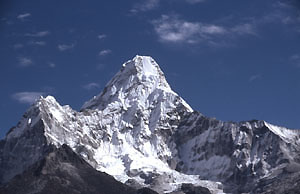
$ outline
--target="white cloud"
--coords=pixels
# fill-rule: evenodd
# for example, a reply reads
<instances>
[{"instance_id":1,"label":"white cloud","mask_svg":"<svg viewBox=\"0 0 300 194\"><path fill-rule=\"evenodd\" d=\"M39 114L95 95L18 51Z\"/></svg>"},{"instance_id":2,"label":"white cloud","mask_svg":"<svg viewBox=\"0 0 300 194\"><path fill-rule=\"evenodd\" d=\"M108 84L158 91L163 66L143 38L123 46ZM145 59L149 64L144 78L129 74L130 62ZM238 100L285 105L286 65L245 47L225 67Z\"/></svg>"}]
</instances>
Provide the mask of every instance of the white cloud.
<instances>
[{"instance_id":1,"label":"white cloud","mask_svg":"<svg viewBox=\"0 0 300 194\"><path fill-rule=\"evenodd\" d=\"M210 37L211 36L218 35L226 33L226 29L220 26L215 25L211 24L204 24L197 22L191 22L180 19L176 16L172 16L162 15L161 19L155 20L151 23L154 25L154 29L158 36L161 41L165 42L182 43L180 42L191 43L195 43L200 41L204 39L209 39Z\"/></svg>"},{"instance_id":2,"label":"white cloud","mask_svg":"<svg viewBox=\"0 0 300 194\"><path fill-rule=\"evenodd\" d=\"M154 9L158 7L160 0L144 0L134 5L132 9L129 11L133 13L142 12L149 11Z\"/></svg>"},{"instance_id":3,"label":"white cloud","mask_svg":"<svg viewBox=\"0 0 300 194\"><path fill-rule=\"evenodd\" d=\"M247 80L250 82L252 82L261 78L261 75L259 74L254 75L250 76L251 77Z\"/></svg>"},{"instance_id":4,"label":"white cloud","mask_svg":"<svg viewBox=\"0 0 300 194\"><path fill-rule=\"evenodd\" d=\"M98 83L92 82L93 83L89 83L83 86L83 88L87 90L91 90L100 88L100 85Z\"/></svg>"},{"instance_id":5,"label":"white cloud","mask_svg":"<svg viewBox=\"0 0 300 194\"><path fill-rule=\"evenodd\" d=\"M72 44L60 44L59 43L58 48L60 51L64 51L72 49L76 46L75 45L74 43Z\"/></svg>"},{"instance_id":6,"label":"white cloud","mask_svg":"<svg viewBox=\"0 0 300 194\"><path fill-rule=\"evenodd\" d=\"M29 58L25 57L20 57L18 58L19 64L21 67L27 67L33 65L33 61Z\"/></svg>"},{"instance_id":7,"label":"white cloud","mask_svg":"<svg viewBox=\"0 0 300 194\"><path fill-rule=\"evenodd\" d=\"M161 19L155 20L153 22L154 28L161 41L172 42L181 42L194 40L198 37L197 36L199 25L196 23L192 23L183 21L176 18L172 18L166 15L163 15Z\"/></svg>"},{"instance_id":8,"label":"white cloud","mask_svg":"<svg viewBox=\"0 0 300 194\"><path fill-rule=\"evenodd\" d=\"M39 97L43 95L45 93L39 92L19 92L12 95L12 97L13 99L18 101L20 103L27 104L31 104L35 102L35 101L39 99Z\"/></svg>"},{"instance_id":9,"label":"white cloud","mask_svg":"<svg viewBox=\"0 0 300 194\"><path fill-rule=\"evenodd\" d=\"M17 16L17 18L23 21L24 21L24 19L29 17L30 16L32 15L29 13L23 13L25 14L21 14Z\"/></svg>"},{"instance_id":10,"label":"white cloud","mask_svg":"<svg viewBox=\"0 0 300 194\"><path fill-rule=\"evenodd\" d=\"M29 33L25 34L25 36L32 37L44 37L49 35L51 33L48 31L42 31L34 33Z\"/></svg>"},{"instance_id":11,"label":"white cloud","mask_svg":"<svg viewBox=\"0 0 300 194\"><path fill-rule=\"evenodd\" d=\"M111 53L112 51L110 49L107 49L103 50L99 52L99 56L105 56Z\"/></svg>"},{"instance_id":12,"label":"white cloud","mask_svg":"<svg viewBox=\"0 0 300 194\"><path fill-rule=\"evenodd\" d=\"M253 25L247 23L234 26L224 26L213 24L197 22L193 22L187 21L182 19L177 16L162 15L161 18L153 21L152 22L155 31L158 36L160 41L164 42L175 43L193 43L206 42L208 45L215 46L223 44L226 40L236 36L237 35L256 35Z\"/></svg>"},{"instance_id":13,"label":"white cloud","mask_svg":"<svg viewBox=\"0 0 300 194\"><path fill-rule=\"evenodd\" d=\"M108 36L104 34L101 34L96 37L100 40L107 38L106 37Z\"/></svg>"}]
</instances>

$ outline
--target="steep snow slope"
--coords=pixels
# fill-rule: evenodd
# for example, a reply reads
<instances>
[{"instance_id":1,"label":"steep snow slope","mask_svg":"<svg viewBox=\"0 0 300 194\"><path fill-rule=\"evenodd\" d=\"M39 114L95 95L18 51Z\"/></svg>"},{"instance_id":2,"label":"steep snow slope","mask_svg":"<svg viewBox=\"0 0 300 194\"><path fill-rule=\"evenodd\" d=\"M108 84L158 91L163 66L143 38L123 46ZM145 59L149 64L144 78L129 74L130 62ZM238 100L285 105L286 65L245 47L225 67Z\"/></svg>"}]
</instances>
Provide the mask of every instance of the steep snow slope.
<instances>
[{"instance_id":1,"label":"steep snow slope","mask_svg":"<svg viewBox=\"0 0 300 194\"><path fill-rule=\"evenodd\" d=\"M8 133L5 140L0 142L0 182L7 182L16 175L21 173L30 166L44 157L50 147L54 145L58 148L65 144L78 154L94 168L114 176L117 180L140 187L148 186L161 193L175 191L181 188L181 183L188 183L209 188L212 193L222 193L222 186L220 182L225 183L225 189L231 193L249 192L254 189L258 190L260 179L265 182L272 181L275 176L280 178L282 174L291 173L299 170L299 131L274 126L263 121L253 121L237 123L219 121L215 119L208 118L195 111L179 96L170 87L157 63L151 57L137 56L132 60L126 62L121 69L106 86L102 93L85 103L80 112L74 111L68 106L60 106L53 97L40 98L25 114L17 126Z\"/></svg>"},{"instance_id":2,"label":"steep snow slope","mask_svg":"<svg viewBox=\"0 0 300 194\"><path fill-rule=\"evenodd\" d=\"M2 161L8 161L3 167L3 182L7 181L15 175L21 172L36 161L43 157L44 153L43 149L35 150L41 145L46 146L52 144L58 147L65 144L70 147L96 169L112 175L121 182L136 182L142 186L150 186L160 192L171 192L178 188L181 183L192 183L196 185L209 187L214 192L221 192L219 183L208 181L200 181L198 175L185 175L173 170L177 161L177 153L176 146L171 138L175 131L181 117L185 114L193 111L185 101L172 91L157 63L150 57L136 56L134 59L125 63L120 71L108 84L102 93L85 104L81 112L76 112L68 106L61 106L50 96L40 99L28 112L19 125L8 134L4 145ZM34 152L35 156L30 158L24 156L20 161L13 159L23 150L14 149L20 145L26 145L28 152ZM36 127L40 134L34 137L40 137L43 141L36 142L25 134L31 134ZM9 159L7 155L16 155ZM19 165L18 171L14 168Z\"/></svg>"}]
</instances>

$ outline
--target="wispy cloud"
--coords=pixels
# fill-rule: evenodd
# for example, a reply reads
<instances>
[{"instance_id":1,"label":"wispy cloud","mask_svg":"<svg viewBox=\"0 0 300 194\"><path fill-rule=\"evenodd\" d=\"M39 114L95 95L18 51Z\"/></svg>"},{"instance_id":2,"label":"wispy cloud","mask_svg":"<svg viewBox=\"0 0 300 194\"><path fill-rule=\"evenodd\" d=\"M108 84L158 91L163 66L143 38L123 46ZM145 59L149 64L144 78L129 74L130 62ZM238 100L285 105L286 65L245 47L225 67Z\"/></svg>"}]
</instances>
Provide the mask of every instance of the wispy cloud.
<instances>
[{"instance_id":1,"label":"wispy cloud","mask_svg":"<svg viewBox=\"0 0 300 194\"><path fill-rule=\"evenodd\" d=\"M29 33L25 34L25 36L32 37L44 37L49 35L51 33L48 31L42 31L34 33Z\"/></svg>"},{"instance_id":2,"label":"wispy cloud","mask_svg":"<svg viewBox=\"0 0 300 194\"><path fill-rule=\"evenodd\" d=\"M295 24L299 26L300 22L300 1L298 0L278 0L273 4L273 8L272 11L266 13L263 18L258 21L260 23L280 23L286 25L295 25Z\"/></svg>"},{"instance_id":3,"label":"wispy cloud","mask_svg":"<svg viewBox=\"0 0 300 194\"><path fill-rule=\"evenodd\" d=\"M232 32L240 35L257 35L256 29L255 28L253 24L251 23L243 23L245 24L241 24L234 26L231 30Z\"/></svg>"},{"instance_id":4,"label":"wispy cloud","mask_svg":"<svg viewBox=\"0 0 300 194\"><path fill-rule=\"evenodd\" d=\"M193 42L197 41L198 38L199 24L197 23L188 22L171 16L163 15L160 19L152 21L155 31L159 37L160 40L166 42Z\"/></svg>"},{"instance_id":5,"label":"wispy cloud","mask_svg":"<svg viewBox=\"0 0 300 194\"><path fill-rule=\"evenodd\" d=\"M98 70L102 70L105 66L106 65L102 63L97 65L96 66L97 71Z\"/></svg>"},{"instance_id":6,"label":"wispy cloud","mask_svg":"<svg viewBox=\"0 0 300 194\"><path fill-rule=\"evenodd\" d=\"M227 27L229 26L223 26L209 23L193 22L187 21L182 19L176 15L168 16L170 15L162 15L161 18L153 21L152 22L155 31L159 38L160 42L177 43L187 43L192 44L201 42L205 42L212 45L218 43L215 43L219 40L224 42L224 38L235 37L232 35L252 35L256 34L255 30L252 24L243 24Z\"/></svg>"},{"instance_id":7,"label":"wispy cloud","mask_svg":"<svg viewBox=\"0 0 300 194\"><path fill-rule=\"evenodd\" d=\"M32 65L33 65L33 63L32 59L25 57L18 57L19 66L24 67L28 67Z\"/></svg>"},{"instance_id":8,"label":"wispy cloud","mask_svg":"<svg viewBox=\"0 0 300 194\"><path fill-rule=\"evenodd\" d=\"M49 62L48 65L50 68L55 68L56 66L56 64L52 62Z\"/></svg>"},{"instance_id":9,"label":"wispy cloud","mask_svg":"<svg viewBox=\"0 0 300 194\"><path fill-rule=\"evenodd\" d=\"M14 24L14 22L10 20L8 20L8 19L4 17L5 18L1 18L0 21L4 22L5 24L10 25Z\"/></svg>"},{"instance_id":10,"label":"wispy cloud","mask_svg":"<svg viewBox=\"0 0 300 194\"><path fill-rule=\"evenodd\" d=\"M102 50L99 52L99 56L105 56L110 54L113 52L109 49L104 49L106 50Z\"/></svg>"},{"instance_id":11,"label":"wispy cloud","mask_svg":"<svg viewBox=\"0 0 300 194\"><path fill-rule=\"evenodd\" d=\"M45 93L41 92L17 92L19 93L14 93L12 96L12 98L20 103L27 104L31 104L35 102L35 101L39 99L39 97L43 95Z\"/></svg>"},{"instance_id":12,"label":"wispy cloud","mask_svg":"<svg viewBox=\"0 0 300 194\"><path fill-rule=\"evenodd\" d=\"M290 59L293 60L300 60L300 55L299 54L295 54L291 56Z\"/></svg>"},{"instance_id":13,"label":"wispy cloud","mask_svg":"<svg viewBox=\"0 0 300 194\"><path fill-rule=\"evenodd\" d=\"M15 49L20 49L24 47L24 45L20 43L16 43L18 44L14 44L13 47Z\"/></svg>"},{"instance_id":14,"label":"wispy cloud","mask_svg":"<svg viewBox=\"0 0 300 194\"><path fill-rule=\"evenodd\" d=\"M300 11L300 1L298 0L279 0L274 4L277 6L283 8L293 8L297 10L295 11Z\"/></svg>"},{"instance_id":15,"label":"wispy cloud","mask_svg":"<svg viewBox=\"0 0 300 194\"><path fill-rule=\"evenodd\" d=\"M154 29L158 36L161 41L165 42L182 43L182 42L189 43L194 43L198 42L203 39L207 39L211 36L219 34L223 34L226 33L226 29L220 26L209 24L204 24L196 22L191 22L180 19L178 16L174 16L162 15L161 19L155 20L151 23L154 25Z\"/></svg>"},{"instance_id":16,"label":"wispy cloud","mask_svg":"<svg viewBox=\"0 0 300 194\"><path fill-rule=\"evenodd\" d=\"M160 2L160 0L144 0L137 3L136 3L130 11L131 13L135 13L149 11L154 9L158 7Z\"/></svg>"},{"instance_id":17,"label":"wispy cloud","mask_svg":"<svg viewBox=\"0 0 300 194\"><path fill-rule=\"evenodd\" d=\"M60 44L59 43L58 48L60 51L64 51L72 49L76 46L75 45L74 43L70 44Z\"/></svg>"},{"instance_id":18,"label":"wispy cloud","mask_svg":"<svg viewBox=\"0 0 300 194\"><path fill-rule=\"evenodd\" d=\"M132 9L129 11L132 13L144 12L153 10L159 7L160 5L161 0L140 0L139 2L134 4ZM202 3L206 1L207 0L182 0L180 1L186 2L190 4Z\"/></svg>"},{"instance_id":19,"label":"wispy cloud","mask_svg":"<svg viewBox=\"0 0 300 194\"><path fill-rule=\"evenodd\" d=\"M100 34L96 37L100 40L107 38L107 35L105 34Z\"/></svg>"},{"instance_id":20,"label":"wispy cloud","mask_svg":"<svg viewBox=\"0 0 300 194\"><path fill-rule=\"evenodd\" d=\"M262 76L260 74L256 74L251 76L250 76L248 80L250 82L256 81L257 80L261 78Z\"/></svg>"},{"instance_id":21,"label":"wispy cloud","mask_svg":"<svg viewBox=\"0 0 300 194\"><path fill-rule=\"evenodd\" d=\"M299 68L300 68L300 54L295 54L291 56L290 56L289 60L290 60L292 64Z\"/></svg>"},{"instance_id":22,"label":"wispy cloud","mask_svg":"<svg viewBox=\"0 0 300 194\"><path fill-rule=\"evenodd\" d=\"M46 42L44 41L33 41L29 42L30 45L43 46L47 45L46 44Z\"/></svg>"},{"instance_id":23,"label":"wispy cloud","mask_svg":"<svg viewBox=\"0 0 300 194\"><path fill-rule=\"evenodd\" d=\"M26 20L24 19L29 17L32 15L29 13L23 13L25 14L21 14L16 17L22 21Z\"/></svg>"},{"instance_id":24,"label":"wispy cloud","mask_svg":"<svg viewBox=\"0 0 300 194\"><path fill-rule=\"evenodd\" d=\"M87 90L92 90L100 88L100 85L98 83L92 82L93 83L89 83L83 86L84 89Z\"/></svg>"},{"instance_id":25,"label":"wispy cloud","mask_svg":"<svg viewBox=\"0 0 300 194\"><path fill-rule=\"evenodd\" d=\"M193 4L205 2L207 0L186 0L186 2Z\"/></svg>"}]
</instances>

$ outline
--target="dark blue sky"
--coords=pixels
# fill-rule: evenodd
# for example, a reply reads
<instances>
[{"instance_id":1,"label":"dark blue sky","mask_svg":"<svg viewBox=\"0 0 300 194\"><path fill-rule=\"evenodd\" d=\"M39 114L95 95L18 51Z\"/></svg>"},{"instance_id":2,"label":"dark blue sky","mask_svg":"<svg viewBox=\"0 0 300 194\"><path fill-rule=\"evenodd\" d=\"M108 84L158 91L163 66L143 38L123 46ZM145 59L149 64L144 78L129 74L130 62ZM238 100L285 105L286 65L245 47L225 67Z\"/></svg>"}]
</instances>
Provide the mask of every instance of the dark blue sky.
<instances>
[{"instance_id":1,"label":"dark blue sky","mask_svg":"<svg viewBox=\"0 0 300 194\"><path fill-rule=\"evenodd\" d=\"M187 101L193 108L208 116L227 121L236 121L256 119L262 119L275 124L292 128L300 128L300 3L296 0L251 0L246 1L234 0L219 1L215 0L136 0L123 1L103 0L50 0L2 0L0 4L0 109L0 137L3 137L8 130L17 123L36 96L51 94L63 105L68 104L78 111L83 103L101 91L105 85L120 68L122 63L137 55L150 55L159 63L173 89Z\"/></svg>"}]
</instances>

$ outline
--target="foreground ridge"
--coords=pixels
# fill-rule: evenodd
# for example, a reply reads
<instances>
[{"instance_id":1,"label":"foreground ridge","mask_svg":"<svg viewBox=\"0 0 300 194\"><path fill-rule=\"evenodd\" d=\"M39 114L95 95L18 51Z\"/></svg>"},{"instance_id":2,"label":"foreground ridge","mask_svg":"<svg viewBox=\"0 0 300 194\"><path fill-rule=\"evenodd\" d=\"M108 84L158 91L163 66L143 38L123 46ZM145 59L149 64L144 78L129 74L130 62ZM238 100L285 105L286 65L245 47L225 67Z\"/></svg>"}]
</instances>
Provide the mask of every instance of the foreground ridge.
<instances>
[{"instance_id":1,"label":"foreground ridge","mask_svg":"<svg viewBox=\"0 0 300 194\"><path fill-rule=\"evenodd\" d=\"M37 163L48 157L49 149L67 147L95 170L107 173L120 182L135 188L149 187L159 193L183 193L195 190L210 193L239 193L244 192L265 193L272 192L273 184L288 184L298 177L300 166L300 136L299 131L275 126L264 121L232 122L225 122L210 118L194 110L177 94L172 90L159 66L150 56L138 56L123 64L121 69L106 86L102 93L85 103L79 113L67 105L62 107L52 96L42 97L28 109L16 127L10 130L4 140L0 141L0 184L5 185L10 185L16 175L20 175Z\"/></svg>"}]
</instances>

